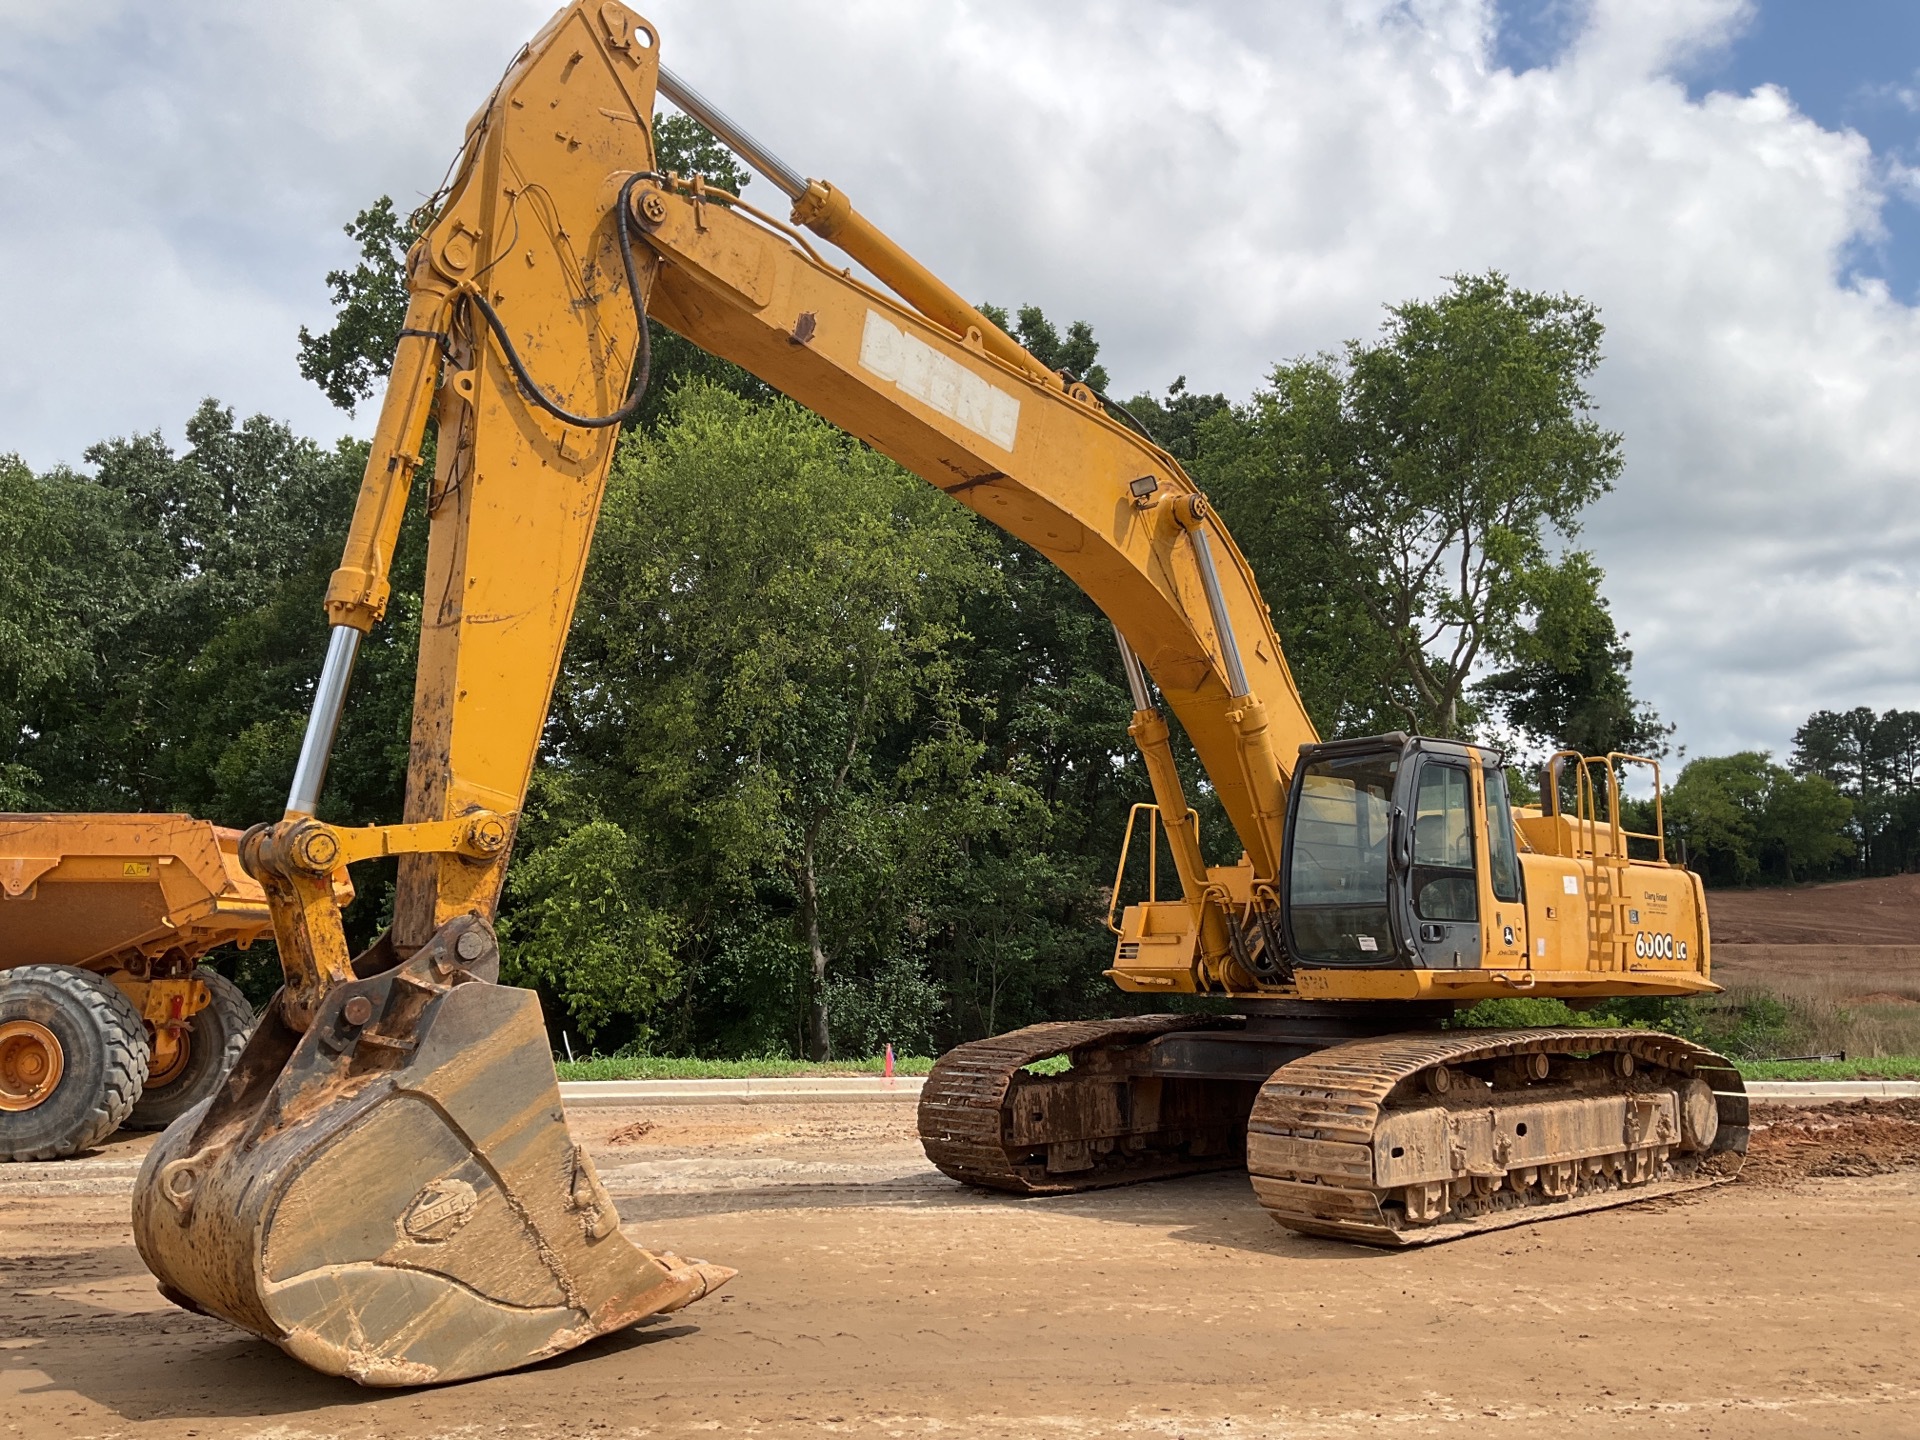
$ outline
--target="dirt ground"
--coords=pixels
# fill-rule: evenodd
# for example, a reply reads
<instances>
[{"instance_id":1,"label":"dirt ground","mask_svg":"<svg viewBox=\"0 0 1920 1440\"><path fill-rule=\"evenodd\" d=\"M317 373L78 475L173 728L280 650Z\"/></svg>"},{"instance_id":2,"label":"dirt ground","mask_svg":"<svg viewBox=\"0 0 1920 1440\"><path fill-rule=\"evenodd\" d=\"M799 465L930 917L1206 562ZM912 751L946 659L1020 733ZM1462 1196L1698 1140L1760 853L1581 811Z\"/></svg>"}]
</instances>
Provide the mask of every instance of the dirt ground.
<instances>
[{"instance_id":1,"label":"dirt ground","mask_svg":"<svg viewBox=\"0 0 1920 1440\"><path fill-rule=\"evenodd\" d=\"M389 1436L737 1436L1165 1437L1506 1436L1914 1436L1920 1378L1920 1169L1920 1106L1895 1104L1868 1110L1774 1111L1744 1181L1711 1192L1395 1254L1294 1237L1271 1224L1236 1173L1047 1201L981 1197L944 1181L919 1156L909 1105L586 1110L575 1118L638 1241L738 1266L743 1273L720 1297L529 1371L432 1391L371 1392L311 1374L267 1344L163 1303L130 1244L126 1199L146 1139L123 1139L78 1162L0 1167L0 1435L284 1440Z\"/></svg>"},{"instance_id":2,"label":"dirt ground","mask_svg":"<svg viewBox=\"0 0 1920 1440\"><path fill-rule=\"evenodd\" d=\"M1802 886L1712 890L1707 898L1715 947L1751 945L1834 946L1920 946L1920 874Z\"/></svg>"}]
</instances>

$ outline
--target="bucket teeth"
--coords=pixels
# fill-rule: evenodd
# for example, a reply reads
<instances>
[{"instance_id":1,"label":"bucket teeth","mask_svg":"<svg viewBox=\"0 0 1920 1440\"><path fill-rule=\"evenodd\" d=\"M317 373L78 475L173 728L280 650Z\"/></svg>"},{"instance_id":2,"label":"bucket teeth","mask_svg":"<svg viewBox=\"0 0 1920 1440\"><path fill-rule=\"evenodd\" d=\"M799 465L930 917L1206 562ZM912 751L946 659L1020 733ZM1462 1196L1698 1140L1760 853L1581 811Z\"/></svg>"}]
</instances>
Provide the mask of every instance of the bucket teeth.
<instances>
[{"instance_id":1,"label":"bucket teeth","mask_svg":"<svg viewBox=\"0 0 1920 1440\"><path fill-rule=\"evenodd\" d=\"M474 920L459 920L400 968L338 986L321 1004L305 1034L290 1030L271 1007L225 1091L174 1124L148 1155L135 1193L134 1228L139 1251L170 1299L252 1330L315 1368L374 1386L453 1381L515 1368L699 1299L732 1277L732 1269L649 1254L624 1238L613 1201L567 1127L537 997L443 963Z\"/></svg>"},{"instance_id":2,"label":"bucket teeth","mask_svg":"<svg viewBox=\"0 0 1920 1440\"><path fill-rule=\"evenodd\" d=\"M651 1257L664 1268L675 1284L684 1288L684 1295L663 1306L660 1313L671 1313L704 1298L726 1284L739 1273L736 1269L699 1260L687 1261L669 1253L662 1253Z\"/></svg>"}]
</instances>

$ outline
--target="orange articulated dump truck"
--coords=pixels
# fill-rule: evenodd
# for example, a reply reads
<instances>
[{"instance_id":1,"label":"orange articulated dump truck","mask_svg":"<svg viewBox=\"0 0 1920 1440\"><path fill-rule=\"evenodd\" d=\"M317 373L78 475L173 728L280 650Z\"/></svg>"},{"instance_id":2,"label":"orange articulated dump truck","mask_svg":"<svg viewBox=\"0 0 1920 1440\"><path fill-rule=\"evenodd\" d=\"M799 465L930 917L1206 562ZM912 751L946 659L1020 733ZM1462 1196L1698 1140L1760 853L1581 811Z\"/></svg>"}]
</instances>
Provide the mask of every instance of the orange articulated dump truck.
<instances>
[{"instance_id":1,"label":"orange articulated dump truck","mask_svg":"<svg viewBox=\"0 0 1920 1440\"><path fill-rule=\"evenodd\" d=\"M52 1159L83 1151L120 1127L160 1130L216 1091L251 1031L252 1009L234 984L199 962L210 950L227 943L249 944L272 928L265 892L237 861L239 833L182 815L96 814L0 814L0 1160Z\"/></svg>"}]
</instances>

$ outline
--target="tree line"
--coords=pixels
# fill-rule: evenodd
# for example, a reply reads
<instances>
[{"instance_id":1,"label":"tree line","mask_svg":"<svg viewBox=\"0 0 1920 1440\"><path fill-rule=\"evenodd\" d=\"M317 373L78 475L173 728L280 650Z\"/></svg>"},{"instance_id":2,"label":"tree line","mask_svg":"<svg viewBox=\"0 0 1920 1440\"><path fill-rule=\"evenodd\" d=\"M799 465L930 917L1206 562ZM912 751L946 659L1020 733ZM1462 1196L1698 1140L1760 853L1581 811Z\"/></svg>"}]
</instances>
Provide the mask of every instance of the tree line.
<instances>
[{"instance_id":1,"label":"tree line","mask_svg":"<svg viewBox=\"0 0 1920 1440\"><path fill-rule=\"evenodd\" d=\"M1149 790L1126 730L1131 707L1106 619L1040 556L748 375L657 329L652 390L621 444L500 914L508 975L541 991L556 1025L589 1046L719 1055L925 1050L1034 1021L1115 1010L1104 916L1126 810ZM1326 736L1395 729L1504 739L1514 750L1659 751L1670 732L1630 688L1631 654L1605 603L1601 568L1577 543L1582 514L1618 477L1622 438L1600 425L1587 390L1604 334L1594 306L1485 275L1455 277L1435 296L1390 306L1377 335L1279 365L1241 400L1172 385L1123 403L1209 494L1259 574L1308 708ZM365 444L317 442L206 400L174 448L156 432L95 442L77 469L0 460L0 808L180 810L239 826L279 813L325 640L321 599L350 515ZM1818 749L1810 729L1790 771L1695 760L1675 783L1668 814L1718 878L1763 877L1793 824L1789 792L1846 804L1847 842L1879 864L1912 852L1892 761ZM321 812L340 824L396 818L401 807L426 534L417 506L401 532L389 618L365 644ZM414 226L383 198L347 227L360 261L329 276L335 324L298 337L301 370L348 410L379 388L405 303L399 268ZM1028 307L993 314L1047 364L1106 390L1094 328ZM662 161L738 189L747 179L691 122L660 120ZM391 877L365 866L349 925L363 943L383 924ZM225 962L261 989L277 969L259 947ZM1841 858L1786 844L1796 877ZM1227 860L1230 830L1218 815L1202 828ZM1192 794L1212 803L1188 756Z\"/></svg>"},{"instance_id":2,"label":"tree line","mask_svg":"<svg viewBox=\"0 0 1920 1440\"><path fill-rule=\"evenodd\" d=\"M1818 710L1797 729L1786 765L1759 751L1695 761L1682 772L1669 799L1669 827L1674 840L1684 840L1711 883L1787 882L1901 874L1920 868L1920 711L1858 707L1844 711Z\"/></svg>"}]
</instances>

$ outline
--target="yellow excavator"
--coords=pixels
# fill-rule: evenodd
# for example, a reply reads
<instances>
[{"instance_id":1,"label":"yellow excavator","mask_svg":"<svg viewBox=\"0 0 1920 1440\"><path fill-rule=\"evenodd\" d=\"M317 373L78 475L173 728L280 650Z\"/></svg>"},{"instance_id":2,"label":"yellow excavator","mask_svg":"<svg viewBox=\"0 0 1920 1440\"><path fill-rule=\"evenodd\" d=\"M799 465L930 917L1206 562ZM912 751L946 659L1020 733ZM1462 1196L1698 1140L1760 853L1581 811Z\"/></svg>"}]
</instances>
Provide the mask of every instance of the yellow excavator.
<instances>
[{"instance_id":1,"label":"yellow excavator","mask_svg":"<svg viewBox=\"0 0 1920 1440\"><path fill-rule=\"evenodd\" d=\"M1050 1024L958 1047L934 1068L918 1113L927 1153L947 1174L977 1186L1044 1194L1246 1163L1261 1202L1293 1229L1390 1246L1428 1241L1709 1183L1735 1172L1746 1144L1745 1096L1727 1062L1679 1038L1638 1029L1444 1029L1456 1007L1492 996L1681 996L1713 990L1701 883L1619 818L1628 757L1555 757L1540 809L1514 809L1499 759L1479 746L1396 734L1321 744L1305 712L1249 567L1204 497L1172 458L1086 386L1048 368L878 231L835 187L792 170L661 65L655 28L615 0L574 0L518 56L469 126L451 187L407 261L411 297L342 563L327 592L330 638L284 818L246 833L241 857L265 888L286 980L221 1092L174 1123L146 1158L133 1203L138 1248L170 1298L260 1334L314 1367L376 1386L448 1381L517 1367L704 1296L733 1271L636 1247L564 1117L536 996L499 984L493 919L619 430L648 378L647 316L752 372L1049 557L1114 621L1154 803L1136 809L1134 874L1169 855L1178 893L1148 893L1121 913L1112 979L1130 993L1224 997L1238 1013ZM406 809L401 823L346 829L315 817L358 643L387 607L391 559L430 417L438 433ZM658 95L700 120L793 202L786 219L655 165L651 126ZM386 854L401 857L392 928L357 957L345 945L336 882L344 866ZM1207 865L1171 751L1168 710L1189 735L1244 852L1233 865ZM814 242L831 241L872 279L825 257Z\"/></svg>"}]
</instances>

